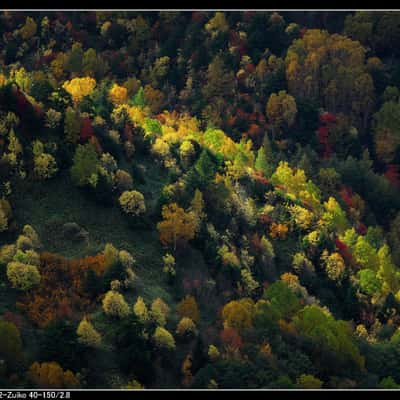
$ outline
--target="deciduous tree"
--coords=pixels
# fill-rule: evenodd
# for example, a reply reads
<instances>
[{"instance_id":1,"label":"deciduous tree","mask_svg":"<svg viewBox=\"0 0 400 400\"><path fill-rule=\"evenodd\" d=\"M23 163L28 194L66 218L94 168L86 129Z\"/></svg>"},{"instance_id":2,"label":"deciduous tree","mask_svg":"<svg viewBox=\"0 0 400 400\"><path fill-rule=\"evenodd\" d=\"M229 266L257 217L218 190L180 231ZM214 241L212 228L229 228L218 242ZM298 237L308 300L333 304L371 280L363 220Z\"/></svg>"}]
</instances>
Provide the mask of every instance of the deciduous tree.
<instances>
[{"instance_id":1,"label":"deciduous tree","mask_svg":"<svg viewBox=\"0 0 400 400\"><path fill-rule=\"evenodd\" d=\"M106 314L112 317L121 318L126 317L129 313L129 307L124 298L123 295L110 289L106 294L102 302L103 309Z\"/></svg>"},{"instance_id":2,"label":"deciduous tree","mask_svg":"<svg viewBox=\"0 0 400 400\"><path fill-rule=\"evenodd\" d=\"M87 318L83 318L79 325L77 329L77 334L79 337L79 341L84 344L91 347L98 347L101 343L101 336L98 331L94 328L90 321L87 320Z\"/></svg>"},{"instance_id":3,"label":"deciduous tree","mask_svg":"<svg viewBox=\"0 0 400 400\"><path fill-rule=\"evenodd\" d=\"M41 363L35 362L30 367L27 374L29 380L35 384L39 388L50 388L54 389L58 388L79 388L80 384L78 378L69 370L64 371L60 365L56 362L45 362Z\"/></svg>"},{"instance_id":4,"label":"deciduous tree","mask_svg":"<svg viewBox=\"0 0 400 400\"><path fill-rule=\"evenodd\" d=\"M164 205L162 209L162 214L163 220L156 225L160 235L160 240L163 244L172 246L174 252L177 248L177 246L183 246L195 237L196 227L196 218L194 212L187 212L175 203Z\"/></svg>"},{"instance_id":5,"label":"deciduous tree","mask_svg":"<svg viewBox=\"0 0 400 400\"><path fill-rule=\"evenodd\" d=\"M153 339L156 345L160 348L170 350L174 350L176 346L175 347L175 342L174 338L169 331L162 327L158 326L155 331L154 336L153 334Z\"/></svg>"},{"instance_id":6,"label":"deciduous tree","mask_svg":"<svg viewBox=\"0 0 400 400\"><path fill-rule=\"evenodd\" d=\"M144 197L140 192L132 190L133 191L127 191L123 192L119 198L119 202L124 212L134 216L138 216L146 211L145 200L144 202Z\"/></svg>"}]
</instances>

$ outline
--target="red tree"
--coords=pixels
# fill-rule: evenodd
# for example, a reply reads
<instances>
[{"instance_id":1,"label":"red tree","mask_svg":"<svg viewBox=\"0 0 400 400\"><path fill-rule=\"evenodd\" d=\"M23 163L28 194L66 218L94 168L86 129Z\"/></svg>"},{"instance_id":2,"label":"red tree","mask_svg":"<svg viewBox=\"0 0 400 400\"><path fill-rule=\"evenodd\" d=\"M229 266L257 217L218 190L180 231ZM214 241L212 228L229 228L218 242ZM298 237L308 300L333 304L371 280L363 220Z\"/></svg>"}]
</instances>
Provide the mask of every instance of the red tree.
<instances>
[{"instance_id":1,"label":"red tree","mask_svg":"<svg viewBox=\"0 0 400 400\"><path fill-rule=\"evenodd\" d=\"M388 164L387 169L384 175L389 181L393 186L400 188L400 176L399 169L398 165L392 164Z\"/></svg>"},{"instance_id":2,"label":"red tree","mask_svg":"<svg viewBox=\"0 0 400 400\"><path fill-rule=\"evenodd\" d=\"M335 243L337 249L339 253L343 258L346 261L350 261L352 258L352 256L350 251L347 245L343 242L340 239L336 238Z\"/></svg>"},{"instance_id":3,"label":"red tree","mask_svg":"<svg viewBox=\"0 0 400 400\"><path fill-rule=\"evenodd\" d=\"M82 125L80 133L80 138L82 142L86 142L87 141L93 136L94 136L94 132L92 126L91 121L89 117L84 117L82 121Z\"/></svg>"},{"instance_id":4,"label":"red tree","mask_svg":"<svg viewBox=\"0 0 400 400\"><path fill-rule=\"evenodd\" d=\"M239 350L243 346L243 342L241 337L235 328L226 327L221 331L220 336L220 338L222 342L227 349L228 351L232 351L234 352Z\"/></svg>"}]
</instances>

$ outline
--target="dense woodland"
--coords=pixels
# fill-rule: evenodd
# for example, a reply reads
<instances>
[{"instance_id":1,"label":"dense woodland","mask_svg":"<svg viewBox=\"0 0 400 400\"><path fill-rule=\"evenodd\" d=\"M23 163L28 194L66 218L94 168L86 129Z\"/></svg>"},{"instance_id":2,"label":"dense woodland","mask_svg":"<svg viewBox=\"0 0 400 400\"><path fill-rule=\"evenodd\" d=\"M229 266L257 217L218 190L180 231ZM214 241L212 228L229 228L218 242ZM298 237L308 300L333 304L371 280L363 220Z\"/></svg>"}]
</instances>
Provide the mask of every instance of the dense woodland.
<instances>
[{"instance_id":1,"label":"dense woodland","mask_svg":"<svg viewBox=\"0 0 400 400\"><path fill-rule=\"evenodd\" d=\"M0 386L6 388L292 388L400 388L400 12L6 12L0 14L0 339Z\"/></svg>"}]
</instances>

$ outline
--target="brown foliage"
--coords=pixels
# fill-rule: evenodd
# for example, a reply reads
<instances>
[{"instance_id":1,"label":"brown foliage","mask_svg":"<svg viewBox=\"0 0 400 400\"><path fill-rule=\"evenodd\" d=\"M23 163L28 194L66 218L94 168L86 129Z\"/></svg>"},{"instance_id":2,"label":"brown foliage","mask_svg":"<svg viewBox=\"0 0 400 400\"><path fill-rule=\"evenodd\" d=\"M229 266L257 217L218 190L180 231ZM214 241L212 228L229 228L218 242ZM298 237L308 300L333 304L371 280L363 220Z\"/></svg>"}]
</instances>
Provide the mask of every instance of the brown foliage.
<instances>
[{"instance_id":1,"label":"brown foliage","mask_svg":"<svg viewBox=\"0 0 400 400\"><path fill-rule=\"evenodd\" d=\"M200 316L198 306L196 300L193 296L186 296L177 306L177 310L178 314L182 317L186 317L191 318L194 322L198 323Z\"/></svg>"},{"instance_id":2,"label":"brown foliage","mask_svg":"<svg viewBox=\"0 0 400 400\"><path fill-rule=\"evenodd\" d=\"M282 239L282 240L286 239L287 234L288 230L288 226L284 224L276 223L272 223L270 229L270 236L275 239L276 238Z\"/></svg>"},{"instance_id":3,"label":"brown foliage","mask_svg":"<svg viewBox=\"0 0 400 400\"><path fill-rule=\"evenodd\" d=\"M239 334L236 329L230 327L226 327L221 331L220 336L220 338L225 347L228 352L238 352L243 345L243 342L241 337Z\"/></svg>"},{"instance_id":4,"label":"brown foliage","mask_svg":"<svg viewBox=\"0 0 400 400\"><path fill-rule=\"evenodd\" d=\"M26 312L29 319L41 327L46 325L53 320L59 318L80 319L84 313L88 312L91 306L89 298L84 289L85 276L90 269L98 276L102 275L105 270L104 255L89 256L82 259L74 260L68 260L58 255L46 252L41 254L41 263L39 268L41 276L41 281L39 286L25 295L17 305Z\"/></svg>"}]
</instances>

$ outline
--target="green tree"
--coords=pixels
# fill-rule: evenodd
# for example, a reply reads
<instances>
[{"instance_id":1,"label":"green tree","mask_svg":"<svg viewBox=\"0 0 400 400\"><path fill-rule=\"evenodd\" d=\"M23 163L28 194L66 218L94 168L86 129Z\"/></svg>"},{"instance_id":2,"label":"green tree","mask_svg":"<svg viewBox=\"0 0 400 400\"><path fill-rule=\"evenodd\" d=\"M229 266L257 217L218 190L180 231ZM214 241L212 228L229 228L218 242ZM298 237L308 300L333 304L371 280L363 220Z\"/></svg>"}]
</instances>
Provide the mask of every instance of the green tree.
<instances>
[{"instance_id":1,"label":"green tree","mask_svg":"<svg viewBox=\"0 0 400 400\"><path fill-rule=\"evenodd\" d=\"M267 289L265 289L261 300L256 303L255 312L255 326L259 328L270 328L276 324L281 319L285 319L289 320L301 307L300 299L298 297L290 287L283 281L279 280L270 285Z\"/></svg>"},{"instance_id":2,"label":"green tree","mask_svg":"<svg viewBox=\"0 0 400 400\"><path fill-rule=\"evenodd\" d=\"M207 101L220 97L223 98L227 98L233 94L234 88L234 76L233 72L227 69L221 56L217 55L212 61L209 65L207 71L207 80L202 90L203 95Z\"/></svg>"},{"instance_id":3,"label":"green tree","mask_svg":"<svg viewBox=\"0 0 400 400\"><path fill-rule=\"evenodd\" d=\"M74 43L72 46L71 50L67 53L67 58L66 62L64 66L65 70L72 73L79 73L82 71L83 65L83 58L84 54L81 43Z\"/></svg>"},{"instance_id":4,"label":"green tree","mask_svg":"<svg viewBox=\"0 0 400 400\"><path fill-rule=\"evenodd\" d=\"M358 272L359 280L360 287L363 292L370 295L374 295L380 293L382 287L382 283L381 281L377 276L376 272L370 269L366 268L364 269L363 269Z\"/></svg>"},{"instance_id":5,"label":"green tree","mask_svg":"<svg viewBox=\"0 0 400 400\"><path fill-rule=\"evenodd\" d=\"M208 151L205 149L203 149L198 160L196 162L194 168L200 178L200 182L204 187L208 185L213 179L217 170L217 166L210 156Z\"/></svg>"},{"instance_id":6,"label":"green tree","mask_svg":"<svg viewBox=\"0 0 400 400\"><path fill-rule=\"evenodd\" d=\"M76 144L79 139L81 127L81 120L80 116L79 111L71 107L68 107L65 112L64 123L64 131L66 139L68 143Z\"/></svg>"},{"instance_id":7,"label":"green tree","mask_svg":"<svg viewBox=\"0 0 400 400\"><path fill-rule=\"evenodd\" d=\"M391 376L383 378L379 383L378 386L381 389L400 389L400 385L396 383L392 377Z\"/></svg>"},{"instance_id":8,"label":"green tree","mask_svg":"<svg viewBox=\"0 0 400 400\"><path fill-rule=\"evenodd\" d=\"M18 328L11 322L0 320L0 357L6 361L6 367L14 368L22 359L23 355L23 350L21 337Z\"/></svg>"},{"instance_id":9,"label":"green tree","mask_svg":"<svg viewBox=\"0 0 400 400\"><path fill-rule=\"evenodd\" d=\"M335 320L333 316L327 311L316 305L306 306L297 313L293 318L292 324L300 335L307 337L313 341L315 346L319 346L334 353L342 365L349 361L359 368L364 369L365 361L354 339L350 324L342 320Z\"/></svg>"},{"instance_id":10,"label":"green tree","mask_svg":"<svg viewBox=\"0 0 400 400\"><path fill-rule=\"evenodd\" d=\"M257 157L255 163L255 167L256 171L262 172L266 177L270 177L269 176L272 171L271 170L271 166L268 164L264 148L260 147L257 153Z\"/></svg>"},{"instance_id":11,"label":"green tree","mask_svg":"<svg viewBox=\"0 0 400 400\"><path fill-rule=\"evenodd\" d=\"M302 374L301 376L297 378L296 384L299 389L320 389L323 383L321 380L311 375Z\"/></svg>"},{"instance_id":12,"label":"green tree","mask_svg":"<svg viewBox=\"0 0 400 400\"><path fill-rule=\"evenodd\" d=\"M73 160L73 165L71 168L71 177L75 184L79 186L83 186L89 184L93 178L96 178L99 165L99 161L97 153L95 148L93 144L88 143L86 144L77 146Z\"/></svg>"},{"instance_id":13,"label":"green tree","mask_svg":"<svg viewBox=\"0 0 400 400\"><path fill-rule=\"evenodd\" d=\"M374 133L375 151L380 160L387 163L392 162L396 154L396 150L400 145L400 105L398 101L386 101L381 107L378 112L374 114L374 126L373 124Z\"/></svg>"}]
</instances>

